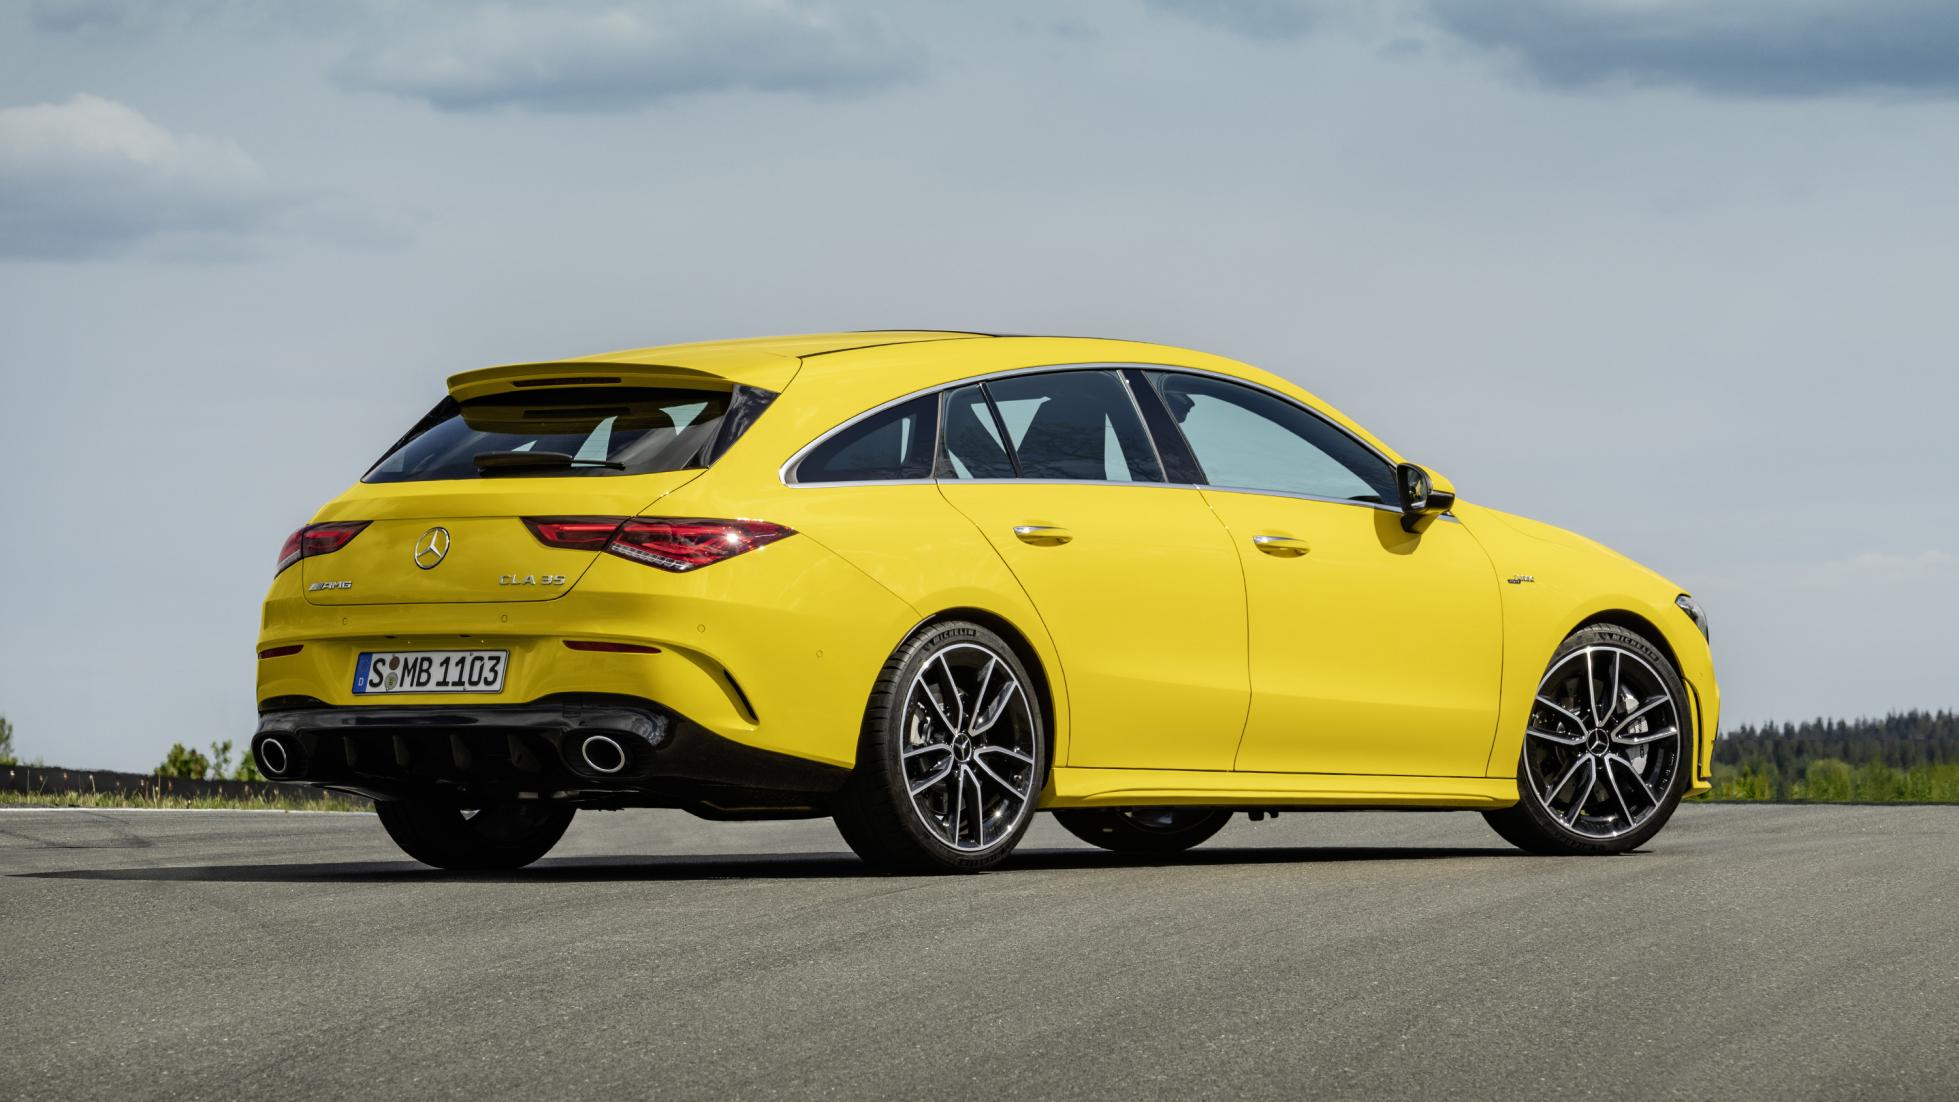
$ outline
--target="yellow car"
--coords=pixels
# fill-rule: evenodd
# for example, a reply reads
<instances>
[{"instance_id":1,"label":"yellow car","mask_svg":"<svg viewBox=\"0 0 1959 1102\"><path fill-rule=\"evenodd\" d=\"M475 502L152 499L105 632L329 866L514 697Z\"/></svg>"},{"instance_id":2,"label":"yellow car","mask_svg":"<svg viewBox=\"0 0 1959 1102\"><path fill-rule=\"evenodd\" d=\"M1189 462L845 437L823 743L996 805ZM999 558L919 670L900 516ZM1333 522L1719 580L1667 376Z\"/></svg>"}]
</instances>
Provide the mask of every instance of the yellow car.
<instances>
[{"instance_id":1,"label":"yellow car","mask_svg":"<svg viewBox=\"0 0 1959 1102\"><path fill-rule=\"evenodd\" d=\"M1619 853L1650 840L1686 794L1706 789L1719 705L1703 612L1677 585L1599 545L1555 528L1457 500L1451 486L1288 380L1239 363L1184 349L1114 340L886 330L690 344L469 371L366 474L287 540L265 605L258 652L256 761L267 777L370 795L390 836L415 859L452 869L519 868L549 851L579 808L674 807L716 820L832 816L850 846L875 865L913 871L986 869L1005 858L1041 809L1084 840L1120 852L1174 852L1208 839L1239 809L1400 808L1478 810L1510 842L1540 853Z\"/></svg>"}]
</instances>

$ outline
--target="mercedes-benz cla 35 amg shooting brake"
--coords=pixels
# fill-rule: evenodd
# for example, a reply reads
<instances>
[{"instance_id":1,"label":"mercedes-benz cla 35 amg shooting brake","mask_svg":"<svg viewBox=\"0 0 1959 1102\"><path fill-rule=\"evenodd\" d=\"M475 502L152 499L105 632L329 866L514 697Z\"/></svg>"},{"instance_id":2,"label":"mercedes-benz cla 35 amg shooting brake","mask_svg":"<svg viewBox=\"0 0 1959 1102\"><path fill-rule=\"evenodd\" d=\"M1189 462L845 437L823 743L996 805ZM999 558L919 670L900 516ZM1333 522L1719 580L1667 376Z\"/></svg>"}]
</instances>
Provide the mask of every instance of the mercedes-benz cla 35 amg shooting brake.
<instances>
[{"instance_id":1,"label":"mercedes-benz cla 35 amg shooting brake","mask_svg":"<svg viewBox=\"0 0 1959 1102\"><path fill-rule=\"evenodd\" d=\"M1555 528L1457 500L1449 485L1286 379L1212 355L1115 340L881 331L684 345L467 372L367 473L286 542L263 613L254 754L268 777L370 795L389 834L413 858L449 869L517 868L547 853L580 808L675 807L715 820L832 816L848 844L871 863L904 870L984 869L1004 859L1041 809L1084 840L1113 850L1167 852L1201 843L1238 811L1317 807L1474 809L1519 847L1547 853L1618 853L1650 840L1686 793L1706 789L1719 703L1701 608L1676 585L1603 547Z\"/></svg>"}]
</instances>

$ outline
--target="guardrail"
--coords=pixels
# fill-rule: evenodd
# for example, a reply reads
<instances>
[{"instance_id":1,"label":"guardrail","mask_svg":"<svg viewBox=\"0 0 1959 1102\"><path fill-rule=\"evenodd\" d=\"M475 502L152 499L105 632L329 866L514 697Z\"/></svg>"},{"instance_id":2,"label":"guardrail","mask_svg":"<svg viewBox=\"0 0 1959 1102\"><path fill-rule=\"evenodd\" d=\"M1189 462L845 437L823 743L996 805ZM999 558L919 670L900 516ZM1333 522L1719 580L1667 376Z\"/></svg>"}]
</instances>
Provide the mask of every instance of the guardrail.
<instances>
[{"instance_id":1,"label":"guardrail","mask_svg":"<svg viewBox=\"0 0 1959 1102\"><path fill-rule=\"evenodd\" d=\"M301 785L286 785L268 781L202 780L97 770L77 770L19 765L0 767L0 790L27 794L71 792L195 798L318 800L329 796L348 797Z\"/></svg>"}]
</instances>

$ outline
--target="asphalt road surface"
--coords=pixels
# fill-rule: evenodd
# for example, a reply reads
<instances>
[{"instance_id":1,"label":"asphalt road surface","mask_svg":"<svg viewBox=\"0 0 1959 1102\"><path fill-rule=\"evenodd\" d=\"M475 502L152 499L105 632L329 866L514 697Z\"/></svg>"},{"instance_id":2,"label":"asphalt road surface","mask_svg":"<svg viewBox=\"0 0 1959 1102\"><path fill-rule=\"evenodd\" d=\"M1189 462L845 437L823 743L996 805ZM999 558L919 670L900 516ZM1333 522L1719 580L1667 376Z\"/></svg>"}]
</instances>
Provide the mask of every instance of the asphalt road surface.
<instances>
[{"instance_id":1,"label":"asphalt road surface","mask_svg":"<svg viewBox=\"0 0 1959 1102\"><path fill-rule=\"evenodd\" d=\"M1509 851L1474 814L1289 814L1265 824L1239 819L1208 845L1174 860L1130 861L1077 844L1044 816L1004 870L970 878L868 876L825 822L713 825L673 812L583 813L552 858L521 874L476 878L434 872L401 858L369 815L48 810L0 812L0 1097L391 1097L1260 1098L1959 1098L1959 808L1688 806L1646 852L1610 859L1538 859Z\"/></svg>"}]
</instances>

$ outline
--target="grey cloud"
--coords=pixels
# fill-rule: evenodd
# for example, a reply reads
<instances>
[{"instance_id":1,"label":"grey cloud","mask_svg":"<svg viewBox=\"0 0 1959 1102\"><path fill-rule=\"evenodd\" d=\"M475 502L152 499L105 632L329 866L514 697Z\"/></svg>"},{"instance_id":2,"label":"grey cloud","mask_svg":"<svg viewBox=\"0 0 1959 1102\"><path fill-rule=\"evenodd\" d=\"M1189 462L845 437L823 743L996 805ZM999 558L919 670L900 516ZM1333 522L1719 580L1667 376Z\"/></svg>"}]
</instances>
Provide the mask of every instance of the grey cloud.
<instances>
[{"instance_id":1,"label":"grey cloud","mask_svg":"<svg viewBox=\"0 0 1959 1102\"><path fill-rule=\"evenodd\" d=\"M250 25L268 16L289 17L297 5L265 3L261 0L170 0L161 3L150 0L32 0L27 10L30 25L37 31L52 34L74 35L101 40L144 38L167 32L195 29L221 17L232 17Z\"/></svg>"},{"instance_id":2,"label":"grey cloud","mask_svg":"<svg viewBox=\"0 0 1959 1102\"><path fill-rule=\"evenodd\" d=\"M797 0L744 0L716 2L672 1L547 7L507 4L444 7L440 20L427 18L427 9L413 9L406 25L388 28L342 64L337 74L344 85L416 98L448 111L474 111L510 106L550 111L618 111L694 94L740 90L827 95L861 92L915 78L921 69L918 51L899 40L874 16Z\"/></svg>"},{"instance_id":3,"label":"grey cloud","mask_svg":"<svg viewBox=\"0 0 1959 1102\"><path fill-rule=\"evenodd\" d=\"M1331 29L1382 39L1383 49L1403 53L1414 38L1443 36L1514 59L1528 75L1547 85L1566 89L1605 85L1678 85L1715 95L1785 97L1870 93L1948 97L1959 94L1959 6L1944 0L1720 0L1413 0L1381 7L1342 0L1144 0L1149 7L1258 39L1294 39Z\"/></svg>"},{"instance_id":4,"label":"grey cloud","mask_svg":"<svg viewBox=\"0 0 1959 1102\"><path fill-rule=\"evenodd\" d=\"M1512 54L1530 74L1552 86L1573 87L1612 83L1684 85L1709 93L1763 96L1811 96L1870 91L1943 96L1959 95L1959 6L1943 0L1666 0L1630 4L1619 0L1428 0L1429 14L1441 28L1470 43Z\"/></svg>"},{"instance_id":5,"label":"grey cloud","mask_svg":"<svg viewBox=\"0 0 1959 1102\"><path fill-rule=\"evenodd\" d=\"M1324 3L1313 0L1146 0L1149 6L1158 10L1255 38L1287 39L1301 37L1319 27Z\"/></svg>"},{"instance_id":6,"label":"grey cloud","mask_svg":"<svg viewBox=\"0 0 1959 1102\"><path fill-rule=\"evenodd\" d=\"M284 233L331 232L370 243L393 232L345 202L285 192L271 184L260 164L228 140L172 133L121 102L80 93L64 102L0 108L0 257L50 260L112 257L140 251L204 259L233 259L255 254L269 237Z\"/></svg>"}]
</instances>

